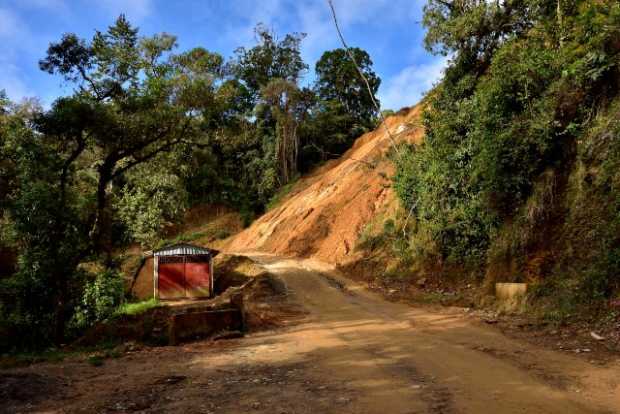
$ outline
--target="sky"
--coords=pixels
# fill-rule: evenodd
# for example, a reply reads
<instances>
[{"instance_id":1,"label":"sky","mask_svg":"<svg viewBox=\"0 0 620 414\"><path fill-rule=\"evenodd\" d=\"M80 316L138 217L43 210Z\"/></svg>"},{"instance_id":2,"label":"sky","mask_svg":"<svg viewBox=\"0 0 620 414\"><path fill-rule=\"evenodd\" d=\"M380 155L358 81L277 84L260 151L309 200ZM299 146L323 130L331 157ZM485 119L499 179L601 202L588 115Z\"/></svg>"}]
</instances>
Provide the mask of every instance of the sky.
<instances>
[{"instance_id":1,"label":"sky","mask_svg":"<svg viewBox=\"0 0 620 414\"><path fill-rule=\"evenodd\" d=\"M74 33L89 40L97 29L103 31L123 12L144 36L164 32L178 36L178 52L200 46L229 58L237 47L255 45L253 29L257 23L264 23L281 37L290 32L300 32L308 34L302 45L302 56L312 69L323 52L341 47L326 0L35 0L0 0L0 90L5 89L11 100L18 101L25 97L38 97L46 108L58 97L70 94L73 87L57 76L50 75L39 70L38 61L43 58L50 42L58 41L63 33ZM429 54L423 47L424 30L420 22L424 0L333 0L344 35L350 46L356 46L368 51L374 63L374 70L382 79L379 95L383 109L397 109L415 104L440 76L446 62L445 58ZM305 83L311 82L314 74L311 70L306 76Z\"/></svg>"}]
</instances>

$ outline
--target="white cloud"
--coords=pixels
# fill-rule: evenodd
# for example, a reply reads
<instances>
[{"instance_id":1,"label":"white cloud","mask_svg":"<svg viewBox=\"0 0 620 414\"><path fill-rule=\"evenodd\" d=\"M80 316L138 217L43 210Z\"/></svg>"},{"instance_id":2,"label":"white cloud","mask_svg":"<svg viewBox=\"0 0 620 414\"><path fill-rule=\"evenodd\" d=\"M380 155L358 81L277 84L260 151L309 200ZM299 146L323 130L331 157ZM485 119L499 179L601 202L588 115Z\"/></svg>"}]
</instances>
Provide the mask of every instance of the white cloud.
<instances>
[{"instance_id":1,"label":"white cloud","mask_svg":"<svg viewBox=\"0 0 620 414\"><path fill-rule=\"evenodd\" d=\"M403 107L414 105L432 88L441 77L448 61L448 58L435 58L437 59L429 63L418 65L412 65L405 68L396 75L386 81L379 91L379 96L382 108L398 110Z\"/></svg>"},{"instance_id":2,"label":"white cloud","mask_svg":"<svg viewBox=\"0 0 620 414\"><path fill-rule=\"evenodd\" d=\"M392 22L409 20L418 17L421 7L426 2L423 0L332 0L336 11L339 22L343 27L353 24L368 23L388 24ZM320 0L318 1L327 7L327 0Z\"/></svg>"},{"instance_id":3,"label":"white cloud","mask_svg":"<svg viewBox=\"0 0 620 414\"><path fill-rule=\"evenodd\" d=\"M235 24L225 21L222 22L222 36L229 43L235 47L252 45L254 42L254 28L259 22L270 28L275 28L278 22L291 17L284 9L283 0L264 0L260 1L252 0L236 0L227 6L231 9L233 15L241 20Z\"/></svg>"},{"instance_id":4,"label":"white cloud","mask_svg":"<svg viewBox=\"0 0 620 414\"><path fill-rule=\"evenodd\" d=\"M0 38L8 37L12 37L15 33L19 31L20 24L19 17L14 13L7 9L0 8Z\"/></svg>"},{"instance_id":5,"label":"white cloud","mask_svg":"<svg viewBox=\"0 0 620 414\"><path fill-rule=\"evenodd\" d=\"M246 45L252 43L253 37L253 29L258 22L263 23L269 27L287 26L295 30L307 33L308 37L303 44L304 58L311 57L308 61L316 60L319 51L325 50L326 45L340 46L328 4L326 0L235 0L231 6L234 14L243 20L243 24L226 27L226 35L233 44ZM417 0L333 0L334 5L341 28L346 38L352 33L347 33L347 29L354 24L374 23L387 24L396 20L411 20L420 7Z\"/></svg>"},{"instance_id":6,"label":"white cloud","mask_svg":"<svg viewBox=\"0 0 620 414\"><path fill-rule=\"evenodd\" d=\"M21 72L15 64L0 60L0 90L4 89L11 100L15 101L19 101L28 96L32 96L36 95L27 87L21 76Z\"/></svg>"},{"instance_id":7,"label":"white cloud","mask_svg":"<svg viewBox=\"0 0 620 414\"><path fill-rule=\"evenodd\" d=\"M7 8L0 8L0 41L3 46L2 53L0 53L0 89L4 89L11 100L20 102L23 98L36 95L34 91L28 85L27 73L21 65L25 61L36 61L32 55L38 51L37 46L41 41L32 32L21 16L12 10Z\"/></svg>"},{"instance_id":8,"label":"white cloud","mask_svg":"<svg viewBox=\"0 0 620 414\"><path fill-rule=\"evenodd\" d=\"M300 3L298 6L297 11L300 21L301 32L307 33L307 37L302 44L302 56L305 62L310 63L317 61L321 53L332 46L335 47L337 43L336 31L328 17L325 4L320 6Z\"/></svg>"},{"instance_id":9,"label":"white cloud","mask_svg":"<svg viewBox=\"0 0 620 414\"><path fill-rule=\"evenodd\" d=\"M130 21L135 22L140 22L151 14L153 7L152 0L98 0L97 5L107 11L111 17L117 17L121 14L125 14Z\"/></svg>"}]
</instances>

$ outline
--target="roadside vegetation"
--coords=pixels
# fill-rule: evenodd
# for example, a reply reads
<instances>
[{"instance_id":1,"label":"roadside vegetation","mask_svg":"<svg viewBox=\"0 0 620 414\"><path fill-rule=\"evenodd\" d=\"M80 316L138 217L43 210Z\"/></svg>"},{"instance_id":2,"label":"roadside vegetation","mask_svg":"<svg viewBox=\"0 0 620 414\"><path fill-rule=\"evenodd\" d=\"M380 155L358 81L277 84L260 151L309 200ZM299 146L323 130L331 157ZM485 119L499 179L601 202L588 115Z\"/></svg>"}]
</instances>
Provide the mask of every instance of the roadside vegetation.
<instances>
[{"instance_id":1,"label":"roadside vegetation","mask_svg":"<svg viewBox=\"0 0 620 414\"><path fill-rule=\"evenodd\" d=\"M396 158L394 185L405 212L412 212L403 238L418 269L442 269L446 274L457 269L490 287L496 282L530 282L533 303L544 307L543 315L556 320L579 317L587 309L594 312L618 313L617 298L620 291L620 3L610 0L534 0L497 2L429 0L424 10L427 50L450 57L443 79L426 98L424 120L426 135L422 145L403 148L404 157Z\"/></svg>"},{"instance_id":2,"label":"roadside vegetation","mask_svg":"<svg viewBox=\"0 0 620 414\"><path fill-rule=\"evenodd\" d=\"M73 94L59 98L45 111L35 99L14 103L0 92L0 256L0 350L39 348L68 342L97 322L119 313L134 313L157 304L149 303L127 305L118 252L132 243L151 248L167 238L164 229L179 222L191 206L222 205L242 215L246 225L266 209L269 201L301 174L347 150L358 135L375 127L378 116L368 95L358 93L365 88L343 50L326 51L316 64L315 83L303 82L310 66L301 59L300 47L305 34L293 33L280 37L261 24L256 27L256 46L238 48L230 61L201 47L178 52L175 37L164 33L145 37L122 15L110 27L85 40L69 32L52 44L39 63L40 69L74 86ZM381 81L373 72L370 56L360 48L353 51L375 94ZM212 236L206 233L191 235L196 239ZM221 231L213 236L222 239L228 235Z\"/></svg>"}]
</instances>

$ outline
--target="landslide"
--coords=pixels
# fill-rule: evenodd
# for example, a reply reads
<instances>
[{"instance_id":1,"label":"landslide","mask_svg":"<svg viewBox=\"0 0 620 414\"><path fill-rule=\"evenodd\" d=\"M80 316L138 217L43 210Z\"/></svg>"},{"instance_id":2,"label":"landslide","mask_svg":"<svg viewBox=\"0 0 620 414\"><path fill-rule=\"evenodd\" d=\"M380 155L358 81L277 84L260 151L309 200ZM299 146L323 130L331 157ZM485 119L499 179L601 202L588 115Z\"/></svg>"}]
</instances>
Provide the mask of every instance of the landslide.
<instances>
[{"instance_id":1,"label":"landslide","mask_svg":"<svg viewBox=\"0 0 620 414\"><path fill-rule=\"evenodd\" d=\"M231 239L225 250L236 251L258 250L283 255L293 255L297 257L311 257L336 265L345 265L361 259L361 253L355 249L362 231L376 217L393 215L399 205L391 187L390 178L394 171L388 153L392 147L392 141L386 130L386 125L397 143L406 142L417 143L422 139L423 129L420 122L422 109L421 104L411 108L406 108L387 118L384 125L379 125L376 130L365 134L356 140L352 148L341 157L326 164L310 175L301 179L279 205L258 219L249 227Z\"/></svg>"}]
</instances>

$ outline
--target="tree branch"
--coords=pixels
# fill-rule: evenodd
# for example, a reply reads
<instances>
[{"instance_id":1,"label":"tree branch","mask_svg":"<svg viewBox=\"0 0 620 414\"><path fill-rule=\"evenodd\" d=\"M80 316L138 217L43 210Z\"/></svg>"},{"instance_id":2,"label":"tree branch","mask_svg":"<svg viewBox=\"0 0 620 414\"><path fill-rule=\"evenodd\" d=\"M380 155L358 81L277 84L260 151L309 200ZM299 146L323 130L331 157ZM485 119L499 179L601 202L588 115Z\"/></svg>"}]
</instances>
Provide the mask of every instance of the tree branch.
<instances>
[{"instance_id":1,"label":"tree branch","mask_svg":"<svg viewBox=\"0 0 620 414\"><path fill-rule=\"evenodd\" d=\"M111 180L121 175L128 170L137 165L141 163L145 162L154 157L158 154L182 142L183 142L183 138L188 128L190 123L190 119L187 119L184 125L177 138L167 142L159 147L144 155L140 156L133 155L134 160L129 163L123 167L118 169L112 173ZM152 141L148 144L141 148L144 148L154 141L155 143L158 139Z\"/></svg>"}]
</instances>

